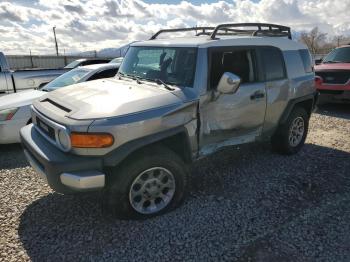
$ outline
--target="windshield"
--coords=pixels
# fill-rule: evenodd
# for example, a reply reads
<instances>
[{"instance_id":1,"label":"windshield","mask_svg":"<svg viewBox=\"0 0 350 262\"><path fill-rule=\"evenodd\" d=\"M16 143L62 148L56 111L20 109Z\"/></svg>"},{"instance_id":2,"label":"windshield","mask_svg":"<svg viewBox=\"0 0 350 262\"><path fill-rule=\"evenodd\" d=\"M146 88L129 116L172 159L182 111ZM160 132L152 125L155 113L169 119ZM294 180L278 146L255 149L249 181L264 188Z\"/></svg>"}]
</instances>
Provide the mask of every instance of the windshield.
<instances>
[{"instance_id":1,"label":"windshield","mask_svg":"<svg viewBox=\"0 0 350 262\"><path fill-rule=\"evenodd\" d=\"M335 49L331 52L324 58L323 63L350 63L350 47L341 47L343 48L339 48Z\"/></svg>"},{"instance_id":2,"label":"windshield","mask_svg":"<svg viewBox=\"0 0 350 262\"><path fill-rule=\"evenodd\" d=\"M116 63L120 64L123 60L123 57L117 57L119 58L115 58L108 63Z\"/></svg>"},{"instance_id":3,"label":"windshield","mask_svg":"<svg viewBox=\"0 0 350 262\"><path fill-rule=\"evenodd\" d=\"M52 91L65 86L71 85L76 83L90 72L90 70L84 69L78 68L80 69L74 69L68 72L67 72L50 82L41 89L44 91Z\"/></svg>"},{"instance_id":4,"label":"windshield","mask_svg":"<svg viewBox=\"0 0 350 262\"><path fill-rule=\"evenodd\" d=\"M166 47L168 48L160 47L131 47L127 53L119 70L119 74L157 82L160 80L168 84L181 86L192 87L193 85L196 61L196 48L178 48Z\"/></svg>"},{"instance_id":5,"label":"windshield","mask_svg":"<svg viewBox=\"0 0 350 262\"><path fill-rule=\"evenodd\" d=\"M67 68L72 69L77 67L82 61L80 60L76 60L72 62L65 66L64 68Z\"/></svg>"}]
</instances>

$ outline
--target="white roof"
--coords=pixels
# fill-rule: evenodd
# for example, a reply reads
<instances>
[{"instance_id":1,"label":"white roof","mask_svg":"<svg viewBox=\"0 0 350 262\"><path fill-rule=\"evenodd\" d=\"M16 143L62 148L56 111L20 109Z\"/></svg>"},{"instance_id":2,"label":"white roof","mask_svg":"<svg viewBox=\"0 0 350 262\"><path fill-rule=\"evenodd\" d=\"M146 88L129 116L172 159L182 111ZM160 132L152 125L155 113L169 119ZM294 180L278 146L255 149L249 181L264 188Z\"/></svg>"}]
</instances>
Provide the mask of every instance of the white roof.
<instances>
[{"instance_id":1,"label":"white roof","mask_svg":"<svg viewBox=\"0 0 350 262\"><path fill-rule=\"evenodd\" d=\"M183 37L164 39L158 39L139 42L133 44L130 46L157 46L180 47L194 47L203 48L225 46L274 46L279 48L282 50L292 50L307 49L307 47L302 44L284 37L269 37L247 36L220 36L220 38L215 40L210 39L209 36L198 36L196 37Z\"/></svg>"}]
</instances>

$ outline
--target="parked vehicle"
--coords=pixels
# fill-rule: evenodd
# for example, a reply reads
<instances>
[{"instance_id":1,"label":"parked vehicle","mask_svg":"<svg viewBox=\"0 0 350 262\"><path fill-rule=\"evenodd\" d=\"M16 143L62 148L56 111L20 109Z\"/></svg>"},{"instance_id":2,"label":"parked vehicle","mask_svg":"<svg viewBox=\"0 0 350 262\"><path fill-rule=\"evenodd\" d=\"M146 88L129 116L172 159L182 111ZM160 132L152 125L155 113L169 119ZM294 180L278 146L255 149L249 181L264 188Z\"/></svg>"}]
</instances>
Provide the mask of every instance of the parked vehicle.
<instances>
[{"instance_id":1,"label":"parked vehicle","mask_svg":"<svg viewBox=\"0 0 350 262\"><path fill-rule=\"evenodd\" d=\"M111 59L97 58L84 58L82 59L78 59L70 63L63 68L68 69L73 69L80 66L83 66L95 64L101 64L108 63L112 60Z\"/></svg>"},{"instance_id":2,"label":"parked vehicle","mask_svg":"<svg viewBox=\"0 0 350 262\"><path fill-rule=\"evenodd\" d=\"M104 205L119 217L136 218L145 218L169 211L183 200L189 180L189 164L226 146L243 144L266 139L271 140L273 149L284 154L294 154L303 147L308 130L309 118L315 103L314 74L310 55L306 46L291 40L290 28L278 25L250 23L246 24L227 24L210 27L162 30L147 41L132 44L125 57L116 78L95 81L69 87L52 92L38 100L32 106L32 124L21 129L21 138L26 156L31 165L48 183L56 192L67 193L102 190L104 197ZM197 37L183 38L157 39L158 35L165 32L171 33L194 30Z\"/></svg>"},{"instance_id":3,"label":"parked vehicle","mask_svg":"<svg viewBox=\"0 0 350 262\"><path fill-rule=\"evenodd\" d=\"M1 51L0 53L0 93L10 93L19 91L27 89L35 89L39 88L43 86L58 76L66 72L68 69L38 69L18 70L14 71L10 70L10 68L5 56Z\"/></svg>"},{"instance_id":4,"label":"parked vehicle","mask_svg":"<svg viewBox=\"0 0 350 262\"><path fill-rule=\"evenodd\" d=\"M38 98L51 91L70 85L98 79L112 77L116 75L119 65L115 64L98 64L96 65L91 65L77 68L65 73L52 81L39 90L29 90L0 97L0 144L16 143L20 142L19 132L21 128L31 122L31 118L30 107L33 101Z\"/></svg>"},{"instance_id":5,"label":"parked vehicle","mask_svg":"<svg viewBox=\"0 0 350 262\"><path fill-rule=\"evenodd\" d=\"M339 101L350 100L350 45L346 45L335 49L328 54L323 60L320 64L315 66L316 80L316 86L317 90L321 93L321 99L324 101Z\"/></svg>"},{"instance_id":6,"label":"parked vehicle","mask_svg":"<svg viewBox=\"0 0 350 262\"><path fill-rule=\"evenodd\" d=\"M120 57L112 59L109 63L113 63L120 64L122 63L124 57Z\"/></svg>"}]
</instances>

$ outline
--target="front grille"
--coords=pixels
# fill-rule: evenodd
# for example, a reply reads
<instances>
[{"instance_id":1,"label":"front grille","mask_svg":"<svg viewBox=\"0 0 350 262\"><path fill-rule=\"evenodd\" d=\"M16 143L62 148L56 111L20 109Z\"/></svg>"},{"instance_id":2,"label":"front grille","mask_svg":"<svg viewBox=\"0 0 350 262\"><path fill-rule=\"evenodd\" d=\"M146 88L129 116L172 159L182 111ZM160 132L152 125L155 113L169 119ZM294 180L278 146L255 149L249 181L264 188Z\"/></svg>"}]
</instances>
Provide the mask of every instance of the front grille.
<instances>
[{"instance_id":1,"label":"front grille","mask_svg":"<svg viewBox=\"0 0 350 262\"><path fill-rule=\"evenodd\" d=\"M316 75L322 77L324 83L329 84L345 84L349 81L350 77L350 70L348 71L326 71L316 72Z\"/></svg>"},{"instance_id":2,"label":"front grille","mask_svg":"<svg viewBox=\"0 0 350 262\"><path fill-rule=\"evenodd\" d=\"M45 123L38 117L36 117L36 121L37 125L42 132L44 133L50 138L54 141L55 141L55 129Z\"/></svg>"}]
</instances>

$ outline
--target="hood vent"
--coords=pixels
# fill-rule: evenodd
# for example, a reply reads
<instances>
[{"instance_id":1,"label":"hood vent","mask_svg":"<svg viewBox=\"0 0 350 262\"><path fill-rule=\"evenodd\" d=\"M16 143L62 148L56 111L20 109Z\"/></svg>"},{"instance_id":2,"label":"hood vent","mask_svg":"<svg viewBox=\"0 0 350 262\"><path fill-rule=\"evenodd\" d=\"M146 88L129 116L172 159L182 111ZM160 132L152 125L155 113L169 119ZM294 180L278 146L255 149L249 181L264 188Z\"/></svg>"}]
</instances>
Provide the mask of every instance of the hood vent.
<instances>
[{"instance_id":1,"label":"hood vent","mask_svg":"<svg viewBox=\"0 0 350 262\"><path fill-rule=\"evenodd\" d=\"M52 100L48 98L45 99L40 102L43 103L45 102L55 106L56 107L68 113L72 111L71 110L63 106Z\"/></svg>"}]
</instances>

